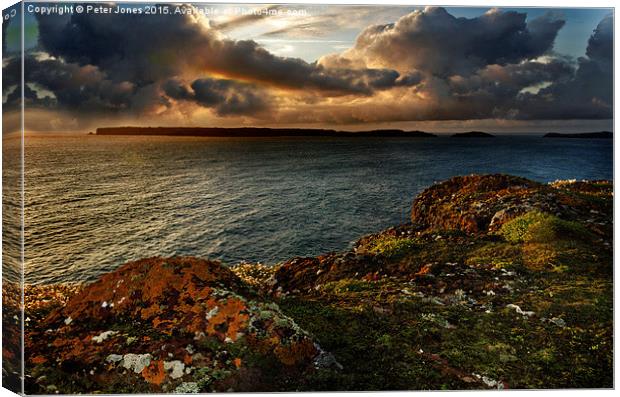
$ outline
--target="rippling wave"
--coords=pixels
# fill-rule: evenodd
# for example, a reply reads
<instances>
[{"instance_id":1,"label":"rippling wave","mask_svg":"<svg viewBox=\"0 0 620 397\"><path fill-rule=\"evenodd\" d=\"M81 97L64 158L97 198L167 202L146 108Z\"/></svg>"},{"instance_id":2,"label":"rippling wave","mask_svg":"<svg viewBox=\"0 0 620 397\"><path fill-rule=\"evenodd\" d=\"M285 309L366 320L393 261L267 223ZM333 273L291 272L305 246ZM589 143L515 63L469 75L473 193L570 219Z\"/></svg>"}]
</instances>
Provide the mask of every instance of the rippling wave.
<instances>
[{"instance_id":1,"label":"rippling wave","mask_svg":"<svg viewBox=\"0 0 620 397\"><path fill-rule=\"evenodd\" d=\"M232 264L243 260L275 263L294 256L313 255L345 248L362 235L408 220L411 201L417 193L434 182L454 175L500 172L515 174L541 181L570 178L611 178L613 174L612 141L547 139L528 137L458 140L448 138L422 139L381 138L367 139L284 138L262 139L85 136L28 137L25 142L25 201L26 283L89 281L129 260L159 255L192 255L217 259Z\"/></svg>"}]
</instances>

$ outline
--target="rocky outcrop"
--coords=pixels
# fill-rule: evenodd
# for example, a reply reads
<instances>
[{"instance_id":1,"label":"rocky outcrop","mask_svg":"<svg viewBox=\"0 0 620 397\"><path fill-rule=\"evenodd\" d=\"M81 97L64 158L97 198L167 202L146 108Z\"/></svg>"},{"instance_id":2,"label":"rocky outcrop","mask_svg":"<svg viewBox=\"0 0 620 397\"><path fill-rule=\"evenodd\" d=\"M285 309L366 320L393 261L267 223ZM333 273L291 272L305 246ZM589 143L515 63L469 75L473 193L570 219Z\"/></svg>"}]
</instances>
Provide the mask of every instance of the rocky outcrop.
<instances>
[{"instance_id":1,"label":"rocky outcrop","mask_svg":"<svg viewBox=\"0 0 620 397\"><path fill-rule=\"evenodd\" d=\"M263 300L231 271L215 262L190 258L151 258L127 264L88 286L42 320L29 334L27 346L28 360L35 382L29 384L30 392L38 393L55 392L68 393L133 391L156 392L271 390L279 388L278 383L314 369L314 361L320 354L320 349L309 335L290 318L284 315L276 304ZM272 376L271 371L277 371L280 375Z\"/></svg>"},{"instance_id":2,"label":"rocky outcrop","mask_svg":"<svg viewBox=\"0 0 620 397\"><path fill-rule=\"evenodd\" d=\"M560 185L537 183L523 178L499 174L494 175L475 175L455 177L432 186L420 194L413 203L411 217L412 222L433 230L459 230L469 233L483 233L497 230L504 224L520 215L535 210L552 214L568 219L585 218L592 211L603 212L605 203L594 203L587 198L576 196L573 192L585 192L585 189L609 192L612 185L604 182L598 183L594 182L588 183L573 182Z\"/></svg>"},{"instance_id":3,"label":"rocky outcrop","mask_svg":"<svg viewBox=\"0 0 620 397\"><path fill-rule=\"evenodd\" d=\"M498 388L594 388L613 387L613 184L608 181L560 181L544 184L508 175L459 176L427 188L413 201L412 222L360 238L350 251L293 259L274 266L246 263L229 268L212 261L189 258L153 258L129 263L86 287L35 287L26 296L27 389L28 393L102 393L243 391L477 389Z\"/></svg>"},{"instance_id":4,"label":"rocky outcrop","mask_svg":"<svg viewBox=\"0 0 620 397\"><path fill-rule=\"evenodd\" d=\"M350 252L329 254L313 258L296 258L281 265L266 285L287 312L318 339L344 367L343 374L331 383L327 390L424 389L612 387L612 351L601 351L612 346L613 184L607 181L561 181L545 184L507 175L473 175L453 178L430 187L419 195L413 203L411 224L401 225L361 238Z\"/></svg>"},{"instance_id":5,"label":"rocky outcrop","mask_svg":"<svg viewBox=\"0 0 620 397\"><path fill-rule=\"evenodd\" d=\"M428 228L441 229L456 229L471 233L487 231L495 215L502 211L506 214L503 220L507 220L525 211L523 198L540 189L543 185L521 178L503 175L482 176L472 175L463 177L455 177L435 185L422 192L415 200L412 207L412 222L421 224Z\"/></svg>"}]
</instances>

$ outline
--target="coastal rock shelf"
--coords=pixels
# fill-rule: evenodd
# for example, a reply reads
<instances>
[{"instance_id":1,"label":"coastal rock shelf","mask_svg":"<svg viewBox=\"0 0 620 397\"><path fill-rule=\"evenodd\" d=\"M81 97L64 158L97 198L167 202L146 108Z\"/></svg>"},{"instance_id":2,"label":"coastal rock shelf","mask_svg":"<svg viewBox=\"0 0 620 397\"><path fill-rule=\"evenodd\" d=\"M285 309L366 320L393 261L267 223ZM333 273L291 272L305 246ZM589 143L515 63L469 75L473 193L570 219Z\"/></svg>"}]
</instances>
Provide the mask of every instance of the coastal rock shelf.
<instances>
[{"instance_id":1,"label":"coastal rock shelf","mask_svg":"<svg viewBox=\"0 0 620 397\"><path fill-rule=\"evenodd\" d=\"M507 175L475 175L455 178L430 186L413 201L411 222L360 238L351 251L292 259L274 266L246 263L231 267L195 258L152 258L129 263L88 286L26 287L26 389L28 393L126 392L291 391L296 390L382 390L613 387L613 263L612 240L613 184L608 181L561 181L545 184ZM30 288L39 288L38 294L27 294Z\"/></svg>"}]
</instances>

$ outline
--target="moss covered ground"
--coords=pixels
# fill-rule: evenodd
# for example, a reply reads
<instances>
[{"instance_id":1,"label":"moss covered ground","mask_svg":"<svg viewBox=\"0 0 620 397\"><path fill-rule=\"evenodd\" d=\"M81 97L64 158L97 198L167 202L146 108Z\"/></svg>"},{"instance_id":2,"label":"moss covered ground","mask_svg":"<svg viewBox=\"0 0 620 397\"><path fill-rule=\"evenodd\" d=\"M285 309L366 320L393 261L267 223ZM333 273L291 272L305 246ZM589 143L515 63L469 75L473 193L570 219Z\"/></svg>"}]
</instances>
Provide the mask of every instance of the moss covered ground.
<instances>
[{"instance_id":1,"label":"moss covered ground","mask_svg":"<svg viewBox=\"0 0 620 397\"><path fill-rule=\"evenodd\" d=\"M352 250L309 258L295 258L274 267L244 263L229 270L215 263L191 259L151 259L127 265L84 290L63 291L72 298L39 303L33 293L26 313L33 321L27 336L27 384L32 392L161 392L339 390L425 390L587 388L612 388L613 380L613 184L604 181L543 184L503 175L457 177L429 188L414 201L411 222L360 238ZM150 363L134 373L127 354L150 354ZM174 361L182 362L186 373L176 374ZM113 311L102 302L120 301Z\"/></svg>"}]
</instances>

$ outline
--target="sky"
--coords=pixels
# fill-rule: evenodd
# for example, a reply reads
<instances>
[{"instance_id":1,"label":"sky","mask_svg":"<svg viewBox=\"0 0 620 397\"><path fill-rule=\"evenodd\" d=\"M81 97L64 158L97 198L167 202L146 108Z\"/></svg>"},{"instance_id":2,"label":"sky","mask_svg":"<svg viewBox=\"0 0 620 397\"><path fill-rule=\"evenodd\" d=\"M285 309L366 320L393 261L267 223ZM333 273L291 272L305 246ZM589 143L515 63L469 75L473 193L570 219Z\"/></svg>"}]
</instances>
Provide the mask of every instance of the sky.
<instances>
[{"instance_id":1,"label":"sky","mask_svg":"<svg viewBox=\"0 0 620 397\"><path fill-rule=\"evenodd\" d=\"M86 131L105 126L135 125L156 126L252 126L332 128L344 130L399 128L406 130L515 132L582 131L612 130L613 109L613 9L428 7L386 6L227 5L170 5L168 14L148 15L127 13L128 9L145 4L97 4L111 13L91 12L44 15L26 9L24 32L26 129L33 131ZM19 102L17 83L20 44L18 24L11 19L3 25L3 107L16 109Z\"/></svg>"}]
</instances>

